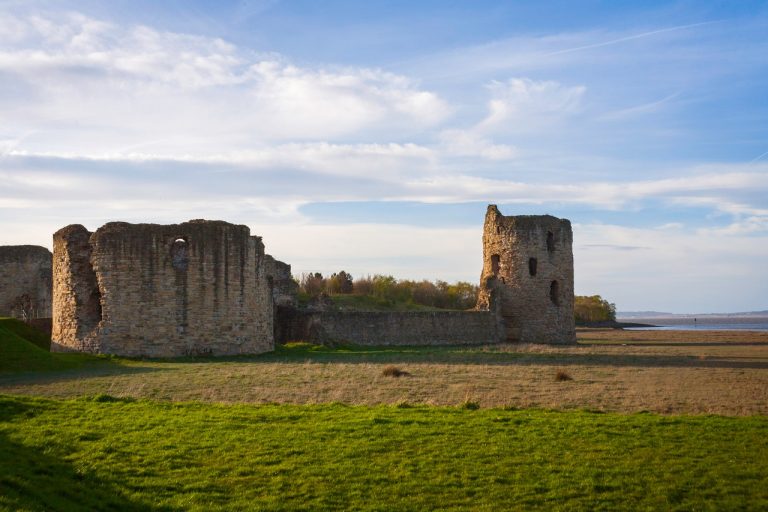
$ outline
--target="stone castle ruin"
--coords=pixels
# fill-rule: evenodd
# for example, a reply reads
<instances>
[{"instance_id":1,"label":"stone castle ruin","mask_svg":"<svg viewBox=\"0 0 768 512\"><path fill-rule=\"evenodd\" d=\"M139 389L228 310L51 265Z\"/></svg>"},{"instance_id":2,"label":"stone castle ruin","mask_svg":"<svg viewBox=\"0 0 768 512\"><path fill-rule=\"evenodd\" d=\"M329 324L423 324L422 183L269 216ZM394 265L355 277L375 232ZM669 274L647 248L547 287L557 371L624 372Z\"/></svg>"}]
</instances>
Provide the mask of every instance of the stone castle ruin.
<instances>
[{"instance_id":1,"label":"stone castle ruin","mask_svg":"<svg viewBox=\"0 0 768 512\"><path fill-rule=\"evenodd\" d=\"M53 271L53 317L52 350L70 350L131 356L170 357L190 355L220 355L253 354L274 350L273 301L269 273L275 266L274 260L266 255L261 237L251 236L249 227L218 221L194 220L176 225L109 223L90 234L82 225L69 225L54 234Z\"/></svg>"},{"instance_id":2,"label":"stone castle ruin","mask_svg":"<svg viewBox=\"0 0 768 512\"><path fill-rule=\"evenodd\" d=\"M92 233L80 225L70 225L53 234L54 256L44 248L29 246L0 248L0 313L8 315L21 296L29 298L38 316L52 312L52 350L150 357L256 354L273 350L276 342L299 340L321 343L349 343L365 345L418 345L483 344L507 341L546 343L574 343L572 230L568 220L547 216L503 216L494 205L488 206L483 235L483 266L477 307L470 311L387 312L335 311L330 308L297 306L297 288L290 266L267 255L261 237L251 235L248 227L220 221L195 220L175 225L108 223Z\"/></svg>"},{"instance_id":3,"label":"stone castle ruin","mask_svg":"<svg viewBox=\"0 0 768 512\"><path fill-rule=\"evenodd\" d=\"M574 272L572 246L573 236L569 220L548 216L503 216L495 205L489 205L485 219L483 234L483 265L478 303L478 308L494 311L503 325L503 338L508 341L542 343L575 343L574 300Z\"/></svg>"},{"instance_id":4,"label":"stone castle ruin","mask_svg":"<svg viewBox=\"0 0 768 512\"><path fill-rule=\"evenodd\" d=\"M40 318L47 318L51 316L51 282L52 278L51 257L51 252L44 247L28 245L18 246L0 246L0 316L11 316L25 320Z\"/></svg>"}]
</instances>

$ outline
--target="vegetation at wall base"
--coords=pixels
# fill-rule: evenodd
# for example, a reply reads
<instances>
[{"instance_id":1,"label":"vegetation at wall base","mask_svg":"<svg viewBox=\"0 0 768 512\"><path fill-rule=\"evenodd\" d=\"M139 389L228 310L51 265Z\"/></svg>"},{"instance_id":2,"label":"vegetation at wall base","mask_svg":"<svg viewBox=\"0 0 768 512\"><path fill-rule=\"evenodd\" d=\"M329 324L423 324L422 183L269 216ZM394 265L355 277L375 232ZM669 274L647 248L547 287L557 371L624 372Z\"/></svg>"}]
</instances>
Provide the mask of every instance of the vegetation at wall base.
<instances>
[{"instance_id":1,"label":"vegetation at wall base","mask_svg":"<svg viewBox=\"0 0 768 512\"><path fill-rule=\"evenodd\" d=\"M347 406L336 404L309 406L273 405L256 406L137 401L101 395L90 399L54 400L0 396L0 508L7 510L307 510L330 509L379 510L497 510L520 509L573 510L703 509L708 510L764 510L768 503L768 417L667 417L648 414L631 415L445 407Z\"/></svg>"}]
</instances>

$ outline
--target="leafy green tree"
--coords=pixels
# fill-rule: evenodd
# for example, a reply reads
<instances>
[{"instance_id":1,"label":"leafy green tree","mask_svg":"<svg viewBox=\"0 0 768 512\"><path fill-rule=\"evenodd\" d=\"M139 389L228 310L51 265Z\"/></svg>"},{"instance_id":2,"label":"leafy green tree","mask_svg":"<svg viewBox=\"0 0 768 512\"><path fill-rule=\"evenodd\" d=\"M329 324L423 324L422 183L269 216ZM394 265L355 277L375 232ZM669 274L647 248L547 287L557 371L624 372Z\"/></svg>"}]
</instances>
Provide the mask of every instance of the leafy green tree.
<instances>
[{"instance_id":1,"label":"leafy green tree","mask_svg":"<svg viewBox=\"0 0 768 512\"><path fill-rule=\"evenodd\" d=\"M574 315L576 323L582 324L596 322L612 322L616 320L616 308L615 304L609 302L597 294L592 296L575 296L574 309Z\"/></svg>"}]
</instances>

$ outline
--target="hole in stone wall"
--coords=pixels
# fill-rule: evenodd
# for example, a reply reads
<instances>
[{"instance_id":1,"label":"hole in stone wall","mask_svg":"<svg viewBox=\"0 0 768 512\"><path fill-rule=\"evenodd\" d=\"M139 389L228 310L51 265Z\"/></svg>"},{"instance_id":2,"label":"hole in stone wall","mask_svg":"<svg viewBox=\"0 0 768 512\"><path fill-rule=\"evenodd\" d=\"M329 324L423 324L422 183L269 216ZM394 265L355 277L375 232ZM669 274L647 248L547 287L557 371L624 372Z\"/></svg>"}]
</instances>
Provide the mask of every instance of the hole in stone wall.
<instances>
[{"instance_id":1,"label":"hole in stone wall","mask_svg":"<svg viewBox=\"0 0 768 512\"><path fill-rule=\"evenodd\" d=\"M102 314L101 293L97 285L92 291L89 303L92 309L92 315L97 324L103 320Z\"/></svg>"},{"instance_id":2,"label":"hole in stone wall","mask_svg":"<svg viewBox=\"0 0 768 512\"><path fill-rule=\"evenodd\" d=\"M528 264L529 268L529 272L531 276L535 276L537 273L537 259L532 257L529 260Z\"/></svg>"},{"instance_id":3,"label":"hole in stone wall","mask_svg":"<svg viewBox=\"0 0 768 512\"><path fill-rule=\"evenodd\" d=\"M555 245L553 232L549 231L547 233L546 243L547 247L547 251L551 253L555 250Z\"/></svg>"},{"instance_id":4,"label":"hole in stone wall","mask_svg":"<svg viewBox=\"0 0 768 512\"><path fill-rule=\"evenodd\" d=\"M493 272L494 276L498 275L499 270L500 266L500 256L498 255L492 255L491 258L492 270L492 274Z\"/></svg>"},{"instance_id":5,"label":"hole in stone wall","mask_svg":"<svg viewBox=\"0 0 768 512\"><path fill-rule=\"evenodd\" d=\"M559 305L559 283L556 281L552 281L550 285L550 299L555 306Z\"/></svg>"},{"instance_id":6,"label":"hole in stone wall","mask_svg":"<svg viewBox=\"0 0 768 512\"><path fill-rule=\"evenodd\" d=\"M186 239L182 238L177 238L173 243L171 249L171 259L173 267L178 270L187 270L188 264L188 244Z\"/></svg>"},{"instance_id":7,"label":"hole in stone wall","mask_svg":"<svg viewBox=\"0 0 768 512\"><path fill-rule=\"evenodd\" d=\"M497 226L496 229L496 233L499 234L500 234L500 226Z\"/></svg>"}]
</instances>

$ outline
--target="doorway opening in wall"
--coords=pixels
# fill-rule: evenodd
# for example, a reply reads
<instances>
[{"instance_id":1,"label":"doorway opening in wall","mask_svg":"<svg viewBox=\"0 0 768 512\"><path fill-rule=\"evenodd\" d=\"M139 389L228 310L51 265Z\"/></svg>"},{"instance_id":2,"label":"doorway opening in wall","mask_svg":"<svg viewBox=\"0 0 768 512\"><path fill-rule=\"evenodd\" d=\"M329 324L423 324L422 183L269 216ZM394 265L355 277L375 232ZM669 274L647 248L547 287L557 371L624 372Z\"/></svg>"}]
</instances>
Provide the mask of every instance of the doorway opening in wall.
<instances>
[{"instance_id":1,"label":"doorway opening in wall","mask_svg":"<svg viewBox=\"0 0 768 512\"><path fill-rule=\"evenodd\" d=\"M492 271L493 275L496 276L498 275L500 266L500 256L498 255L492 255L491 257Z\"/></svg>"},{"instance_id":2,"label":"doorway opening in wall","mask_svg":"<svg viewBox=\"0 0 768 512\"><path fill-rule=\"evenodd\" d=\"M550 285L550 299L554 305L559 306L559 283L556 281L552 281Z\"/></svg>"},{"instance_id":3,"label":"doorway opening in wall","mask_svg":"<svg viewBox=\"0 0 768 512\"><path fill-rule=\"evenodd\" d=\"M187 270L188 264L188 243L186 239L180 237L175 239L171 247L171 262L173 267L178 270Z\"/></svg>"}]
</instances>

